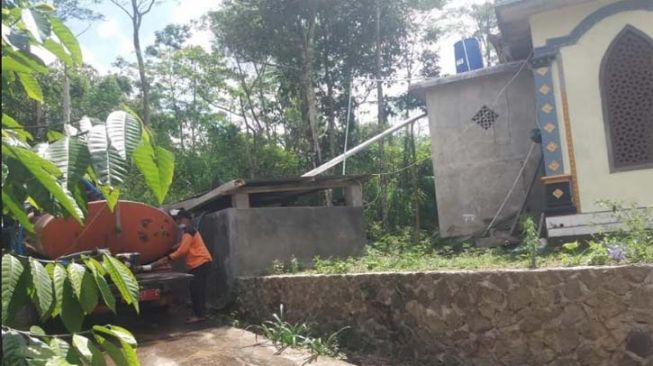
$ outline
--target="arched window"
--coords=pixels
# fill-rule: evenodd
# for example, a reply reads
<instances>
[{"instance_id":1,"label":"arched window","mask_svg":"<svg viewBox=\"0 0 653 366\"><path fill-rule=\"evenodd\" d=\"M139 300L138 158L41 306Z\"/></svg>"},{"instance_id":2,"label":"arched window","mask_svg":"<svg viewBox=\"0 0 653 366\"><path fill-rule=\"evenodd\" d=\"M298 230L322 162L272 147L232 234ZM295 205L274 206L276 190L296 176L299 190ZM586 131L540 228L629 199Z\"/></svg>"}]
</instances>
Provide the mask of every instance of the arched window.
<instances>
[{"instance_id":1,"label":"arched window","mask_svg":"<svg viewBox=\"0 0 653 366\"><path fill-rule=\"evenodd\" d=\"M600 81L610 160L612 171L653 167L653 40L642 32L631 26L626 26L612 42L602 60Z\"/></svg>"}]
</instances>

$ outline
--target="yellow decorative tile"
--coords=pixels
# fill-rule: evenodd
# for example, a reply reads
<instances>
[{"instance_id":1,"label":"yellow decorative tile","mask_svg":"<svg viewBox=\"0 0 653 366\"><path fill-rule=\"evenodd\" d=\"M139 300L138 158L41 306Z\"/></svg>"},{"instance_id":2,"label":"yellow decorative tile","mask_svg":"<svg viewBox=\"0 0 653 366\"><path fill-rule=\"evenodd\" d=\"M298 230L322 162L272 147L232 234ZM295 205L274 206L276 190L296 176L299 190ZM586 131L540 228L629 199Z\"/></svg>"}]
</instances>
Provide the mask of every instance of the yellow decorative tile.
<instances>
[{"instance_id":1,"label":"yellow decorative tile","mask_svg":"<svg viewBox=\"0 0 653 366\"><path fill-rule=\"evenodd\" d=\"M558 162L554 160L555 161L550 162L548 166L551 170L556 171L558 170L560 166Z\"/></svg>"},{"instance_id":2,"label":"yellow decorative tile","mask_svg":"<svg viewBox=\"0 0 653 366\"><path fill-rule=\"evenodd\" d=\"M548 67L543 67L536 69L536 72L540 75L542 76L546 75L549 69Z\"/></svg>"},{"instance_id":3,"label":"yellow decorative tile","mask_svg":"<svg viewBox=\"0 0 653 366\"><path fill-rule=\"evenodd\" d=\"M547 114L551 113L552 109L553 111L553 107L550 103L546 103L542 106L541 110Z\"/></svg>"},{"instance_id":4,"label":"yellow decorative tile","mask_svg":"<svg viewBox=\"0 0 653 366\"><path fill-rule=\"evenodd\" d=\"M564 194L564 193L561 189L557 189L553 191L552 194L556 199L560 199Z\"/></svg>"},{"instance_id":5,"label":"yellow decorative tile","mask_svg":"<svg viewBox=\"0 0 653 366\"><path fill-rule=\"evenodd\" d=\"M549 133L553 132L553 129L554 131L556 127L553 123L549 122L543 127L545 131Z\"/></svg>"},{"instance_id":6,"label":"yellow decorative tile","mask_svg":"<svg viewBox=\"0 0 653 366\"><path fill-rule=\"evenodd\" d=\"M558 149L558 145L554 142L552 141L547 144L546 149L551 152L553 152L557 150Z\"/></svg>"},{"instance_id":7,"label":"yellow decorative tile","mask_svg":"<svg viewBox=\"0 0 653 366\"><path fill-rule=\"evenodd\" d=\"M539 90L541 94L545 95L549 93L551 89L547 84L543 84L540 88Z\"/></svg>"}]
</instances>

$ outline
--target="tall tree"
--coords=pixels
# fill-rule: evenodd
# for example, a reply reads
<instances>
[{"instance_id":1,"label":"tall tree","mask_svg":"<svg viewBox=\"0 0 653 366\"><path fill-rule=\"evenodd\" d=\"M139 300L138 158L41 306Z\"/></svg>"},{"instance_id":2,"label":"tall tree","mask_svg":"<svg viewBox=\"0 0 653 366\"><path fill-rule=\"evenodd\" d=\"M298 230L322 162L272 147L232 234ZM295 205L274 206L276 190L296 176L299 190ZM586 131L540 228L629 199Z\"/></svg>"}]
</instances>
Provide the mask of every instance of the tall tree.
<instances>
[{"instance_id":1,"label":"tall tree","mask_svg":"<svg viewBox=\"0 0 653 366\"><path fill-rule=\"evenodd\" d=\"M132 25L132 31L133 45L137 60L142 98L143 110L143 114L142 119L144 124L148 125L150 120L150 105L149 84L146 73L144 60L140 42L140 29L142 25L143 17L151 11L157 0L109 0L119 8L130 18Z\"/></svg>"}]
</instances>

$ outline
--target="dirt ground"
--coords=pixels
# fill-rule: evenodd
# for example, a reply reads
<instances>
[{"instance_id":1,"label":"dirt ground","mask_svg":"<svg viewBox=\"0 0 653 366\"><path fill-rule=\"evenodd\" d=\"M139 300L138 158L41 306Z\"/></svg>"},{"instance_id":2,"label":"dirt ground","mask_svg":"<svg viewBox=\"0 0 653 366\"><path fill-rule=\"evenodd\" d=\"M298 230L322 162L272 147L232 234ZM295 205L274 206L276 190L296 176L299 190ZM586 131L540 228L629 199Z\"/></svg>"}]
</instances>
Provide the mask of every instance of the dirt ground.
<instances>
[{"instance_id":1,"label":"dirt ground","mask_svg":"<svg viewBox=\"0 0 653 366\"><path fill-rule=\"evenodd\" d=\"M246 330L231 327L218 320L209 320L200 324L188 325L184 323L185 314L161 313L123 319L119 321L135 334L139 342L138 354L143 366L194 366L213 365L236 366L298 366L302 365L323 366L347 366L352 364L343 361L322 357L312 360L309 353L297 350L287 349L280 353L269 341Z\"/></svg>"}]
</instances>

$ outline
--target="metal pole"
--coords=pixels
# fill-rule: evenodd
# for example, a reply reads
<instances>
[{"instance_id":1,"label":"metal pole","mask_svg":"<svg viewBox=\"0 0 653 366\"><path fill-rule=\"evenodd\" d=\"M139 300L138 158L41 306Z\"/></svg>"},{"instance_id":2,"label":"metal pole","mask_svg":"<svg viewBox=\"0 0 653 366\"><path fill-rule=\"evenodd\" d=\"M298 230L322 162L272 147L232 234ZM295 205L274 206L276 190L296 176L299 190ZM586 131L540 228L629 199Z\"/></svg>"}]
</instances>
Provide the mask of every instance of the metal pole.
<instances>
[{"instance_id":1,"label":"metal pole","mask_svg":"<svg viewBox=\"0 0 653 366\"><path fill-rule=\"evenodd\" d=\"M347 151L348 141L349 128L351 111L352 93L352 80L350 80L349 87L349 95L347 112L346 125L346 132L345 137L343 154L346 154ZM346 175L346 156L343 160L343 164L342 175Z\"/></svg>"},{"instance_id":2,"label":"metal pole","mask_svg":"<svg viewBox=\"0 0 653 366\"><path fill-rule=\"evenodd\" d=\"M310 177L318 175L326 171L341 162L348 157L353 155L364 149L373 143L389 135L411 123L412 123L426 116L426 112L419 115L402 121L396 125L369 139L350 150L304 174L302 177Z\"/></svg>"}]
</instances>

